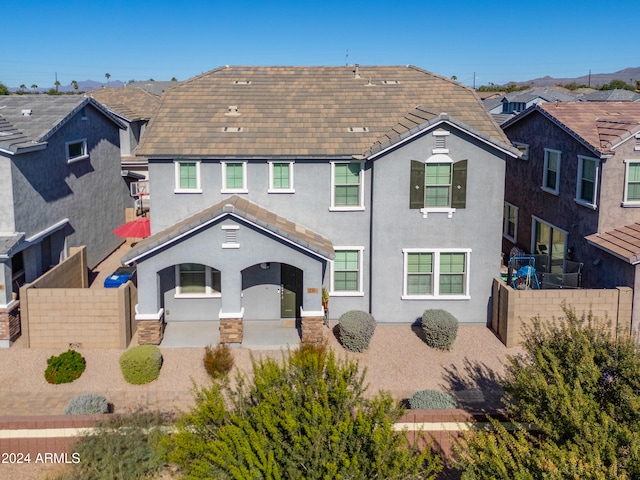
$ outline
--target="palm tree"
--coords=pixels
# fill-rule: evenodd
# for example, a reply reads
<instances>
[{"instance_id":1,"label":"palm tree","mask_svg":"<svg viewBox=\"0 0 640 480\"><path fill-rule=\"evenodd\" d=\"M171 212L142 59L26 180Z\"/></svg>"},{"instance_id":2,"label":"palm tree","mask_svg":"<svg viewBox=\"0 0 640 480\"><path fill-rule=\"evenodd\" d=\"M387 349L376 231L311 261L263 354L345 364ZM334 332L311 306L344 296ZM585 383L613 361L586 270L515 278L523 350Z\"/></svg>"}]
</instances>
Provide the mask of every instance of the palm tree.
<instances>
[{"instance_id":1,"label":"palm tree","mask_svg":"<svg viewBox=\"0 0 640 480\"><path fill-rule=\"evenodd\" d=\"M31 86L31 90L32 88L35 94L38 87L36 84L32 84Z\"/></svg>"},{"instance_id":2,"label":"palm tree","mask_svg":"<svg viewBox=\"0 0 640 480\"><path fill-rule=\"evenodd\" d=\"M177 82L177 81L176 77L172 77L171 80L173 82Z\"/></svg>"},{"instance_id":3,"label":"palm tree","mask_svg":"<svg viewBox=\"0 0 640 480\"><path fill-rule=\"evenodd\" d=\"M107 80L107 86L109 86L109 80L111 76L111 74L109 73L105 73L105 76Z\"/></svg>"},{"instance_id":4,"label":"palm tree","mask_svg":"<svg viewBox=\"0 0 640 480\"><path fill-rule=\"evenodd\" d=\"M74 80L72 80L71 83L74 90L77 91L79 87L78 82Z\"/></svg>"},{"instance_id":5,"label":"palm tree","mask_svg":"<svg viewBox=\"0 0 640 480\"><path fill-rule=\"evenodd\" d=\"M59 86L62 84L57 80L56 79L55 84L54 82L56 92L58 92Z\"/></svg>"},{"instance_id":6,"label":"palm tree","mask_svg":"<svg viewBox=\"0 0 640 480\"><path fill-rule=\"evenodd\" d=\"M19 88L23 93L26 88L26 85L25 84L21 84Z\"/></svg>"}]
</instances>

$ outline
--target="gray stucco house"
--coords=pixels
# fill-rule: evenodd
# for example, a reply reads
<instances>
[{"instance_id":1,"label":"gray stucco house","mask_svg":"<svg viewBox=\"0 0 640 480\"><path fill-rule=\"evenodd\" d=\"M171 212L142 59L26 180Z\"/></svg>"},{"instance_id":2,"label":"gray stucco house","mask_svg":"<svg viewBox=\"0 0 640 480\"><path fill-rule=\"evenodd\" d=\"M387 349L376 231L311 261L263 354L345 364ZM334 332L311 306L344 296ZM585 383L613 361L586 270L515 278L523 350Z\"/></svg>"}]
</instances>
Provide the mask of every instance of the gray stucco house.
<instances>
[{"instance_id":1,"label":"gray stucco house","mask_svg":"<svg viewBox=\"0 0 640 480\"><path fill-rule=\"evenodd\" d=\"M151 187L151 234L122 259L138 266L138 320L156 325L189 320L220 320L221 341L240 341L243 320L301 318L303 339L307 325L318 325L323 315L321 295L323 286L330 292L329 315L334 319L351 309L370 311L379 322L413 322L427 308L445 308L462 322L486 324L492 279L499 274L505 158L519 156L472 89L415 67L222 67L184 82L165 93L137 153L148 158Z\"/></svg>"},{"instance_id":2,"label":"gray stucco house","mask_svg":"<svg viewBox=\"0 0 640 480\"><path fill-rule=\"evenodd\" d=\"M85 96L11 95L0 98L0 267L0 346L7 347L19 332L14 313L19 303L16 299L20 286L37 278L68 255L69 247L86 245L90 269L123 243L111 231L124 222L125 203L131 201L120 173L119 131L124 126L98 102Z\"/></svg>"},{"instance_id":3,"label":"gray stucco house","mask_svg":"<svg viewBox=\"0 0 640 480\"><path fill-rule=\"evenodd\" d=\"M631 325L635 330L640 323L639 297L640 293L640 125L640 102L572 102L536 105L503 125L508 138L524 153L521 158L507 160L503 241L503 251L507 257L514 246L545 259L546 270L559 279L571 275L570 266L580 265L580 285L558 285L554 287L613 288L620 285L634 288L634 306Z\"/></svg>"}]
</instances>

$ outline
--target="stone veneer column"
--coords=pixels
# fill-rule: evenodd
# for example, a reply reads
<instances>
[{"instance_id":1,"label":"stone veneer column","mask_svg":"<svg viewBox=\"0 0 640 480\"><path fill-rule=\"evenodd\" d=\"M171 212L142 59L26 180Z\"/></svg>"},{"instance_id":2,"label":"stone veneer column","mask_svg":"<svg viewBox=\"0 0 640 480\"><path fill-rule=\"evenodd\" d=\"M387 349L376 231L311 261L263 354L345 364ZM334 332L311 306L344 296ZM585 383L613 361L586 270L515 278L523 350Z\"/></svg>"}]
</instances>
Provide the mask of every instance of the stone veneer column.
<instances>
[{"instance_id":1,"label":"stone veneer column","mask_svg":"<svg viewBox=\"0 0 640 480\"><path fill-rule=\"evenodd\" d=\"M301 326L301 343L316 344L321 344L324 340L324 330L323 326L324 320L324 316L323 312L307 311L309 312L302 311Z\"/></svg>"},{"instance_id":2,"label":"stone veneer column","mask_svg":"<svg viewBox=\"0 0 640 480\"><path fill-rule=\"evenodd\" d=\"M137 320L137 330L138 344L143 345L159 345L163 339L164 323L162 320Z\"/></svg>"},{"instance_id":3,"label":"stone veneer column","mask_svg":"<svg viewBox=\"0 0 640 480\"><path fill-rule=\"evenodd\" d=\"M219 329L220 333L220 344L233 343L242 343L243 339L243 323L244 309L243 307L239 313L219 313L219 317L220 325Z\"/></svg>"},{"instance_id":4,"label":"stone veneer column","mask_svg":"<svg viewBox=\"0 0 640 480\"><path fill-rule=\"evenodd\" d=\"M136 313L136 331L138 340L138 344L143 345L149 344L154 345L159 345L163 339L164 327L164 312L161 308L157 314L140 314Z\"/></svg>"},{"instance_id":5,"label":"stone veneer column","mask_svg":"<svg viewBox=\"0 0 640 480\"><path fill-rule=\"evenodd\" d=\"M16 300L11 302L7 307L0 308L0 348L8 348L20 335L21 331L19 301Z\"/></svg>"}]
</instances>

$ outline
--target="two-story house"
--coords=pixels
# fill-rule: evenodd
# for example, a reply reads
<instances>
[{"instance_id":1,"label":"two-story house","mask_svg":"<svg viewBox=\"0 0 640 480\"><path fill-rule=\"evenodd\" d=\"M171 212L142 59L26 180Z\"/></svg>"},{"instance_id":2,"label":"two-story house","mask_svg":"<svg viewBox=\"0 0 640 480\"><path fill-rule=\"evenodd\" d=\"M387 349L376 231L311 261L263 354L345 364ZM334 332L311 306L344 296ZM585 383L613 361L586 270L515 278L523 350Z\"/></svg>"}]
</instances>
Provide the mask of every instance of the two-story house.
<instances>
[{"instance_id":1,"label":"two-story house","mask_svg":"<svg viewBox=\"0 0 640 480\"><path fill-rule=\"evenodd\" d=\"M124 126L97 101L83 96L12 95L0 97L0 228L0 347L7 347L19 332L19 323L15 324L15 316L8 315L16 308L19 286L35 279L68 256L69 247L86 245L89 268L95 266L122 243L111 231L123 222L126 202L130 200L120 172L119 130ZM14 319L10 329L9 317Z\"/></svg>"},{"instance_id":2,"label":"two-story house","mask_svg":"<svg viewBox=\"0 0 640 480\"><path fill-rule=\"evenodd\" d=\"M581 286L585 288L612 288L616 286L634 287L634 296L639 295L637 267L640 262L640 235L638 231L640 199L640 104L631 102L580 102L576 103L548 103L532 107L502 126L509 139L524 153L520 159L508 159L506 173L503 251L507 257L513 246L546 259L543 263L560 280L570 263L581 265ZM632 324L637 325L640 318L640 308L633 311ZM574 283L564 286L561 280L555 287L578 286Z\"/></svg>"},{"instance_id":3,"label":"two-story house","mask_svg":"<svg viewBox=\"0 0 640 480\"><path fill-rule=\"evenodd\" d=\"M133 178L140 178L147 179L148 171L146 158L134 155L149 122L158 108L160 101L160 96L138 87L126 86L120 88L102 88L91 91L87 94L102 104L124 124L126 128L120 131L120 144L123 175L129 175Z\"/></svg>"},{"instance_id":4,"label":"two-story house","mask_svg":"<svg viewBox=\"0 0 640 480\"><path fill-rule=\"evenodd\" d=\"M501 96L493 96L483 100L484 105L494 117L495 120L501 125L508 120L519 113L534 105L550 102L574 102L578 100L576 96L571 94L567 89L560 87L534 87L523 90L508 93Z\"/></svg>"},{"instance_id":5,"label":"two-story house","mask_svg":"<svg viewBox=\"0 0 640 480\"><path fill-rule=\"evenodd\" d=\"M349 67L223 67L186 81L166 92L137 152L148 158L152 196L151 236L138 244L122 261L138 265L138 320L160 323L190 320L220 320L222 334L229 324L241 325L243 320L301 318L303 327L322 320L322 287L330 292L329 314L332 319L351 309L370 311L379 322L412 322L428 308L444 308L466 323L486 323L492 280L499 272L505 158L518 156L471 88L415 67Z\"/></svg>"}]
</instances>

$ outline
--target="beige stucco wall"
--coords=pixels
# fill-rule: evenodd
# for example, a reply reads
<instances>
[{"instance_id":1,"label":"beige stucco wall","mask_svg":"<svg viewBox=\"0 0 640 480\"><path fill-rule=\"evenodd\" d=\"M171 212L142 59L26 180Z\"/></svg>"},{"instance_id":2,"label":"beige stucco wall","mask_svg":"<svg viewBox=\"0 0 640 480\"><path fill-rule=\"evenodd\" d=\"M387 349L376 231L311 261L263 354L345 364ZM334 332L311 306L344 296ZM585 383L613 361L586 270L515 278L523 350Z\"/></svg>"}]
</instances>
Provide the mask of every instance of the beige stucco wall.
<instances>
[{"instance_id":1,"label":"beige stucco wall","mask_svg":"<svg viewBox=\"0 0 640 480\"><path fill-rule=\"evenodd\" d=\"M640 207L622 207L626 179L625 174L625 160L640 160L640 151L635 150L635 138L631 138L616 148L614 156L602 161L601 165L602 171L599 199L598 232L606 232L619 227L637 222Z\"/></svg>"},{"instance_id":2,"label":"beige stucco wall","mask_svg":"<svg viewBox=\"0 0 640 480\"><path fill-rule=\"evenodd\" d=\"M20 290L22 331L30 348L54 348L61 349L76 348L127 348L132 335L132 303L135 304L137 293L136 288L131 281L118 288L107 289L103 288L88 289L87 273L86 249L82 247L72 250L68 259L32 283L24 285Z\"/></svg>"},{"instance_id":3,"label":"beige stucco wall","mask_svg":"<svg viewBox=\"0 0 640 480\"><path fill-rule=\"evenodd\" d=\"M494 279L493 286L492 321L492 328L507 347L517 346L521 341L522 327L536 316L543 322L551 322L565 317L563 305L572 308L578 316L591 313L598 322L610 323L612 335L628 334L630 330L633 293L633 289L626 287L620 287L613 289L567 289L545 290L515 290L498 279Z\"/></svg>"}]
</instances>

